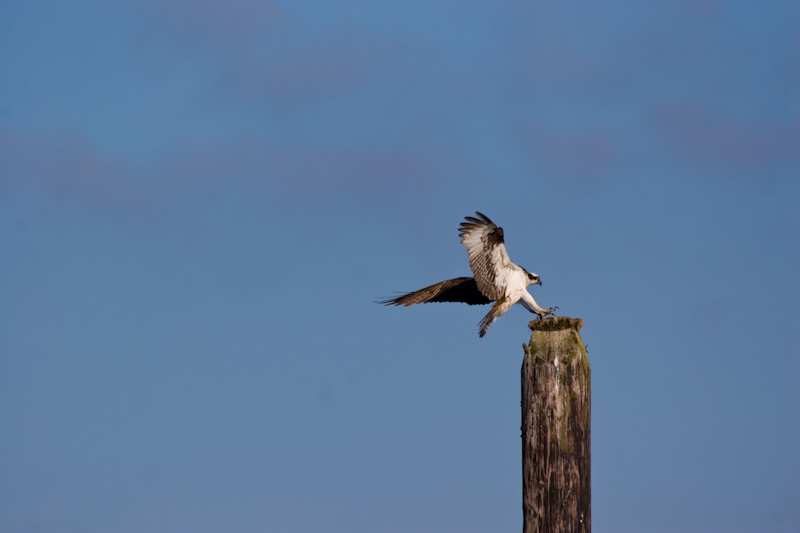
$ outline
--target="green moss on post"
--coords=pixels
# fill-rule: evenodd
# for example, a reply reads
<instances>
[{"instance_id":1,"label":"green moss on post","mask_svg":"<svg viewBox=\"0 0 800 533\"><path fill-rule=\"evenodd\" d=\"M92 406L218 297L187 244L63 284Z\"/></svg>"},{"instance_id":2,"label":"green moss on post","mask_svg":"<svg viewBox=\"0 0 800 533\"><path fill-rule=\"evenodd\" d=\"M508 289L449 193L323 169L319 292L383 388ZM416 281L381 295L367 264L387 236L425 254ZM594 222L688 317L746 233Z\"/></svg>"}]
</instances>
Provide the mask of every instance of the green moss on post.
<instances>
[{"instance_id":1,"label":"green moss on post","mask_svg":"<svg viewBox=\"0 0 800 533\"><path fill-rule=\"evenodd\" d=\"M522 429L524 533L587 533L591 531L590 424L591 372L586 350L579 333L583 320L562 317L533 320L529 325L533 333L529 345L523 345L525 355L522 366Z\"/></svg>"}]
</instances>

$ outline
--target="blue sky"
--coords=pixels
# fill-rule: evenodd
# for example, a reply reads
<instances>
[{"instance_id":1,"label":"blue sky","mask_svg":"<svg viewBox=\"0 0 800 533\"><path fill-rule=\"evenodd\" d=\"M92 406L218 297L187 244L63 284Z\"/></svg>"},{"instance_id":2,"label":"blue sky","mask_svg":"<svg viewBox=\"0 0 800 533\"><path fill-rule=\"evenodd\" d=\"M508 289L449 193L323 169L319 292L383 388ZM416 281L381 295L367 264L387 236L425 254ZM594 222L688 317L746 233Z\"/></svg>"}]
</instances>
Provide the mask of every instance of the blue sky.
<instances>
[{"instance_id":1,"label":"blue sky","mask_svg":"<svg viewBox=\"0 0 800 533\"><path fill-rule=\"evenodd\" d=\"M592 479L595 532L787 532L800 530L800 365L797 345L800 257L800 31L800 10L791 3L693 2L600 4L440 2L5 2L0 4L0 437L0 530L63 532L517 531L521 528L519 374L530 313L515 307L480 340L476 325L488 308L443 304L402 309L377 306L376 299L469 273L456 227L477 209L504 227L510 257L544 279L532 291L539 304L582 319L593 372Z\"/></svg>"}]
</instances>

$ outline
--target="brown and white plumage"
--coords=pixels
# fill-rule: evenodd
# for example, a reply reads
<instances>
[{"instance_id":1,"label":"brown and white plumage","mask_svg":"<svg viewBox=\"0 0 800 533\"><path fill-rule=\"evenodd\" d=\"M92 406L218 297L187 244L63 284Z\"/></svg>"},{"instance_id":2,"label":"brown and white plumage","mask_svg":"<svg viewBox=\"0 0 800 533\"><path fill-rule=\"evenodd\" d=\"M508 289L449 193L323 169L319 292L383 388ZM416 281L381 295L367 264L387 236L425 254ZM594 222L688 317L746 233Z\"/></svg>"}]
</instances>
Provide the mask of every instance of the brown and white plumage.
<instances>
[{"instance_id":1,"label":"brown and white plumage","mask_svg":"<svg viewBox=\"0 0 800 533\"><path fill-rule=\"evenodd\" d=\"M540 318L553 313L557 308L544 309L539 306L527 290L528 285L541 283L538 275L528 272L511 261L505 247L503 230L480 212L476 212L477 217L467 217L460 227L461 242L467 247L468 258L474 278L462 277L444 281L407 294L381 301L384 305L398 305L409 306L417 303L440 302L463 302L471 305L495 302L488 314L480 322L480 338L485 335L493 321L503 315L517 302Z\"/></svg>"},{"instance_id":2,"label":"brown and white plumage","mask_svg":"<svg viewBox=\"0 0 800 533\"><path fill-rule=\"evenodd\" d=\"M461 222L459 236L462 237L461 243L467 248L469 263L479 289L482 293L492 300L497 300L502 294L502 287L497 283L503 269L513 265L507 253L504 242L504 236L502 228L498 227L487 217L479 212L475 212L479 219L470 216L466 217L466 222Z\"/></svg>"}]
</instances>

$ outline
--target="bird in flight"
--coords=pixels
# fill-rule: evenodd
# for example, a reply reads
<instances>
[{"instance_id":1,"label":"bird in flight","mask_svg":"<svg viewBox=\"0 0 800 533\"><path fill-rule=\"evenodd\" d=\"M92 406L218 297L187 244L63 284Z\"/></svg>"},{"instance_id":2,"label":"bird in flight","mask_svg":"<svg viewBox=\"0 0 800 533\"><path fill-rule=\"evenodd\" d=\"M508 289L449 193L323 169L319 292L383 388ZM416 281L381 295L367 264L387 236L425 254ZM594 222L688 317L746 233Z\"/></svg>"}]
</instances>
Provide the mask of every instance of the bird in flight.
<instances>
[{"instance_id":1,"label":"bird in flight","mask_svg":"<svg viewBox=\"0 0 800 533\"><path fill-rule=\"evenodd\" d=\"M511 261L505 247L503 230L480 212L476 212L477 218L468 216L460 226L461 243L467 248L469 263L474 277L460 277L440 282L416 291L380 301L384 305L408 306L419 303L438 302L462 302L471 305L494 303L490 311L480 322L480 337L484 336L493 322L508 311L515 303L519 303L539 318L554 314L557 307L546 309L541 308L528 291L527 286L534 284L542 285L539 275L527 271Z\"/></svg>"}]
</instances>

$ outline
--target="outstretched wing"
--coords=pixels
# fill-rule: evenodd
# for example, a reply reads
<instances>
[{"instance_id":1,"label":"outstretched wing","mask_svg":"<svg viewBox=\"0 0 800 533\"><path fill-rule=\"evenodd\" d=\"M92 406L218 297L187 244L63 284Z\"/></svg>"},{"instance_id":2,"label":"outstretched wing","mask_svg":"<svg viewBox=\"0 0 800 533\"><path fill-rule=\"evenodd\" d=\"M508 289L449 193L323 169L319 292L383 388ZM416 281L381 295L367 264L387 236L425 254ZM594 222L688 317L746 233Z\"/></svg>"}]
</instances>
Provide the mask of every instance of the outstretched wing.
<instances>
[{"instance_id":1,"label":"outstretched wing","mask_svg":"<svg viewBox=\"0 0 800 533\"><path fill-rule=\"evenodd\" d=\"M480 218L467 217L460 227L461 242L467 249L469 261L477 286L481 293L491 300L497 300L503 296L498 280L500 269L509 266L511 262L505 247L502 227L498 227L487 217L479 212L475 214Z\"/></svg>"},{"instance_id":2,"label":"outstretched wing","mask_svg":"<svg viewBox=\"0 0 800 533\"><path fill-rule=\"evenodd\" d=\"M462 302L470 305L485 304L492 302L479 291L474 278L461 277L438 283L404 295L379 301L385 305L398 305L409 306L417 303L440 302Z\"/></svg>"}]
</instances>

